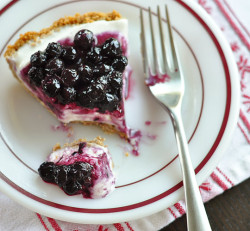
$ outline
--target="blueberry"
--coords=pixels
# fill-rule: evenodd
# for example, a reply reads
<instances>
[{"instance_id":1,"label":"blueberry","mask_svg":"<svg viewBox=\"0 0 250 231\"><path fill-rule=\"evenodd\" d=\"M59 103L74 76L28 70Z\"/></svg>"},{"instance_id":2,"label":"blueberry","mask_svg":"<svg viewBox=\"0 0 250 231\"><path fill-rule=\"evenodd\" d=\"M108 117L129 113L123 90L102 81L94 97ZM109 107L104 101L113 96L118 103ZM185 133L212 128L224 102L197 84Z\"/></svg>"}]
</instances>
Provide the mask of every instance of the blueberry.
<instances>
[{"instance_id":1,"label":"blueberry","mask_svg":"<svg viewBox=\"0 0 250 231\"><path fill-rule=\"evenodd\" d=\"M45 181L49 183L55 183L55 166L53 162L45 162L41 164L38 170L38 172L41 178Z\"/></svg>"},{"instance_id":2,"label":"blueberry","mask_svg":"<svg viewBox=\"0 0 250 231\"><path fill-rule=\"evenodd\" d=\"M83 153L83 149L86 145L86 142L82 142L79 144L78 153L81 154Z\"/></svg>"},{"instance_id":3,"label":"blueberry","mask_svg":"<svg viewBox=\"0 0 250 231\"><path fill-rule=\"evenodd\" d=\"M88 188L89 187L92 185L92 181L91 177L86 177L84 180L83 185Z\"/></svg>"},{"instance_id":4,"label":"blueberry","mask_svg":"<svg viewBox=\"0 0 250 231\"><path fill-rule=\"evenodd\" d=\"M113 63L112 66L116 71L123 72L128 63L128 61L126 57L124 56L120 56L116 58L115 58Z\"/></svg>"},{"instance_id":5,"label":"blueberry","mask_svg":"<svg viewBox=\"0 0 250 231\"><path fill-rule=\"evenodd\" d=\"M62 188L65 193L69 195L74 195L78 193L82 188L81 184L77 181L71 178L69 179L68 179L65 183Z\"/></svg>"},{"instance_id":6,"label":"blueberry","mask_svg":"<svg viewBox=\"0 0 250 231\"><path fill-rule=\"evenodd\" d=\"M65 46L64 48L63 46L62 53L62 57L65 62L71 63L77 60L77 52L75 48L71 46Z\"/></svg>"},{"instance_id":7,"label":"blueberry","mask_svg":"<svg viewBox=\"0 0 250 231\"><path fill-rule=\"evenodd\" d=\"M101 52L101 48L97 47L92 48L88 53L87 51L86 57L89 62L93 63L97 63L101 62L102 58Z\"/></svg>"},{"instance_id":8,"label":"blueberry","mask_svg":"<svg viewBox=\"0 0 250 231\"><path fill-rule=\"evenodd\" d=\"M122 73L115 71L111 73L110 76L110 83L112 86L112 87L116 88L120 88L122 87L123 79Z\"/></svg>"},{"instance_id":9,"label":"blueberry","mask_svg":"<svg viewBox=\"0 0 250 231\"><path fill-rule=\"evenodd\" d=\"M96 79L98 76L104 75L108 75L107 74L112 71L112 67L109 65L102 63L104 64L99 65L95 65L93 69L93 75Z\"/></svg>"},{"instance_id":10,"label":"blueberry","mask_svg":"<svg viewBox=\"0 0 250 231\"><path fill-rule=\"evenodd\" d=\"M100 68L97 64L96 66L93 66L93 72L92 70L93 74L93 77L96 78L101 75L103 74L100 72Z\"/></svg>"},{"instance_id":11,"label":"blueberry","mask_svg":"<svg viewBox=\"0 0 250 231\"><path fill-rule=\"evenodd\" d=\"M71 87L65 87L61 89L60 94L58 97L58 100L63 104L67 104L75 101L76 97L76 92L75 88Z\"/></svg>"},{"instance_id":12,"label":"blueberry","mask_svg":"<svg viewBox=\"0 0 250 231\"><path fill-rule=\"evenodd\" d=\"M106 93L105 95L105 99L102 101L105 102L101 105L100 106L100 112L105 112L106 110L111 111L117 110L118 107L120 102L119 98L114 94Z\"/></svg>"},{"instance_id":13,"label":"blueberry","mask_svg":"<svg viewBox=\"0 0 250 231\"><path fill-rule=\"evenodd\" d=\"M55 74L60 75L64 67L64 64L62 60L58 58L55 58L51 59L45 67L45 73L48 74L52 75Z\"/></svg>"},{"instance_id":14,"label":"blueberry","mask_svg":"<svg viewBox=\"0 0 250 231\"><path fill-rule=\"evenodd\" d=\"M30 60L31 65L35 67L42 67L46 64L47 58L45 54L43 52L39 51L31 55Z\"/></svg>"},{"instance_id":15,"label":"blueberry","mask_svg":"<svg viewBox=\"0 0 250 231\"><path fill-rule=\"evenodd\" d=\"M77 84L79 81L79 75L77 71L76 70L76 69L71 68L67 68L63 70L61 74L61 78L64 83L69 86L73 86Z\"/></svg>"},{"instance_id":16,"label":"blueberry","mask_svg":"<svg viewBox=\"0 0 250 231\"><path fill-rule=\"evenodd\" d=\"M122 50L120 44L118 40L113 38L110 38L108 39L103 43L102 48L102 54L106 56L111 56L109 57L117 56L122 54Z\"/></svg>"},{"instance_id":17,"label":"blueberry","mask_svg":"<svg viewBox=\"0 0 250 231\"><path fill-rule=\"evenodd\" d=\"M102 85L106 87L104 88L106 88L109 82L108 83L109 80L107 75L103 75L99 77L98 77L95 82L98 83L102 84Z\"/></svg>"},{"instance_id":18,"label":"blueberry","mask_svg":"<svg viewBox=\"0 0 250 231\"><path fill-rule=\"evenodd\" d=\"M78 171L77 171L76 167L75 169L73 164L71 165L70 166L70 167L68 175L70 178L75 179Z\"/></svg>"},{"instance_id":19,"label":"blueberry","mask_svg":"<svg viewBox=\"0 0 250 231\"><path fill-rule=\"evenodd\" d=\"M75 65L79 66L83 64L84 62L84 58L82 57L78 54L75 61L74 60L75 64Z\"/></svg>"},{"instance_id":20,"label":"blueberry","mask_svg":"<svg viewBox=\"0 0 250 231\"><path fill-rule=\"evenodd\" d=\"M53 76L54 77L50 76L47 76L42 82L42 87L44 92L50 97L54 97L58 95L60 90L61 85L59 79L57 77Z\"/></svg>"},{"instance_id":21,"label":"blueberry","mask_svg":"<svg viewBox=\"0 0 250 231\"><path fill-rule=\"evenodd\" d=\"M92 68L90 66L86 65L80 65L78 69L78 72L82 81L82 82L86 83L90 83L92 79L93 73Z\"/></svg>"},{"instance_id":22,"label":"blueberry","mask_svg":"<svg viewBox=\"0 0 250 231\"><path fill-rule=\"evenodd\" d=\"M71 167L72 174L74 179L81 184L83 184L85 183L85 179L90 176L92 172L93 166L88 163L84 162L75 162Z\"/></svg>"},{"instance_id":23,"label":"blueberry","mask_svg":"<svg viewBox=\"0 0 250 231\"><path fill-rule=\"evenodd\" d=\"M36 86L40 86L41 84L41 82L43 78L44 77L42 68L33 67L32 66L28 72L28 75L32 83L36 85Z\"/></svg>"},{"instance_id":24,"label":"blueberry","mask_svg":"<svg viewBox=\"0 0 250 231\"><path fill-rule=\"evenodd\" d=\"M87 90L88 96L92 101L93 102L99 102L103 100L105 96L105 85L101 83L94 83L96 84L92 83L94 84L88 86L88 92Z\"/></svg>"},{"instance_id":25,"label":"blueberry","mask_svg":"<svg viewBox=\"0 0 250 231\"><path fill-rule=\"evenodd\" d=\"M68 178L69 166L63 165L59 166L57 166L56 169L55 183L60 187L62 187L67 180Z\"/></svg>"},{"instance_id":26,"label":"blueberry","mask_svg":"<svg viewBox=\"0 0 250 231\"><path fill-rule=\"evenodd\" d=\"M102 74L106 74L110 72L111 70L111 66L103 63L103 65L102 63L99 67L99 72Z\"/></svg>"},{"instance_id":27,"label":"blueberry","mask_svg":"<svg viewBox=\"0 0 250 231\"><path fill-rule=\"evenodd\" d=\"M74 164L74 168L77 169L78 172L82 172L85 177L86 177L90 176L93 168L93 166L86 162L75 162Z\"/></svg>"},{"instance_id":28,"label":"blueberry","mask_svg":"<svg viewBox=\"0 0 250 231\"><path fill-rule=\"evenodd\" d=\"M50 43L49 43L45 51L45 53L49 58L58 57L62 54L62 45L61 47L60 43L54 42Z\"/></svg>"},{"instance_id":29,"label":"blueberry","mask_svg":"<svg viewBox=\"0 0 250 231\"><path fill-rule=\"evenodd\" d=\"M88 50L89 49L93 46L94 42L94 36L92 32L86 29L83 29L76 33L75 37L74 38L74 42L75 46L84 50Z\"/></svg>"},{"instance_id":30,"label":"blueberry","mask_svg":"<svg viewBox=\"0 0 250 231\"><path fill-rule=\"evenodd\" d=\"M92 104L91 100L88 95L87 89L85 88L81 89L80 89L77 94L77 104L84 107L88 107Z\"/></svg>"}]
</instances>

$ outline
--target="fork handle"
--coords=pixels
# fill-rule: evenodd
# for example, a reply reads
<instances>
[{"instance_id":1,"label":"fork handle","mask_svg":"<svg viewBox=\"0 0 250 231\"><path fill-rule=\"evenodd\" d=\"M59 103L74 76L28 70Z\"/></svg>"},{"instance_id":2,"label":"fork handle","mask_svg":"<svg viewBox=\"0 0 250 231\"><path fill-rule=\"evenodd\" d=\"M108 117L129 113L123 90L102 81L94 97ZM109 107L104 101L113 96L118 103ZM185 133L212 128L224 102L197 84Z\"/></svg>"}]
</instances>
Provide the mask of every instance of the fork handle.
<instances>
[{"instance_id":1,"label":"fork handle","mask_svg":"<svg viewBox=\"0 0 250 231\"><path fill-rule=\"evenodd\" d=\"M189 231L210 231L212 230L210 226L198 186L196 181L195 174L190 157L187 141L182 120L180 106L170 111L173 122L177 144L178 148L182 171L183 177L183 181L185 197L187 210L187 226Z\"/></svg>"}]
</instances>

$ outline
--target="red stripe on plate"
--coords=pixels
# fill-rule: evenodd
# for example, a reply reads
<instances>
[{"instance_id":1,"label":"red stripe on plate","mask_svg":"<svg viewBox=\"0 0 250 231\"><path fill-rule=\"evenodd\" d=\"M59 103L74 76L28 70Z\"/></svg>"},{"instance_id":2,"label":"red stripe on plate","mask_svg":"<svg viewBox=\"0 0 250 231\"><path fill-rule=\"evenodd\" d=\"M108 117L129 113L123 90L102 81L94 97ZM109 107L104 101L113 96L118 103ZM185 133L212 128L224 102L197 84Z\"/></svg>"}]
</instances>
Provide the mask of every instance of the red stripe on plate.
<instances>
[{"instance_id":1,"label":"red stripe on plate","mask_svg":"<svg viewBox=\"0 0 250 231\"><path fill-rule=\"evenodd\" d=\"M0 16L8 9L18 1L19 0L13 0L10 2L0 10Z\"/></svg>"}]
</instances>

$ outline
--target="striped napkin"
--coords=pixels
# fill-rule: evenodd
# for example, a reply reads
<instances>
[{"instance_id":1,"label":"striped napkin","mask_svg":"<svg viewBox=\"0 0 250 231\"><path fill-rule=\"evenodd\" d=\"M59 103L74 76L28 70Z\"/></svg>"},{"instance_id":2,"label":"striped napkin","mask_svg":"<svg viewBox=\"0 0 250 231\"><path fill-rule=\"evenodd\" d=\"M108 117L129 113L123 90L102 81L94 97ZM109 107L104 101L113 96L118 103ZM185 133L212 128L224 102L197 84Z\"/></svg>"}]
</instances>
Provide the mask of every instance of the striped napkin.
<instances>
[{"instance_id":1,"label":"striped napkin","mask_svg":"<svg viewBox=\"0 0 250 231\"><path fill-rule=\"evenodd\" d=\"M230 146L226 152L224 157L216 168L208 178L199 188L204 202L211 200L211 199L243 181L250 176L250 51L250 1L242 0L193 0L202 6L205 10L214 20L221 29L232 49L239 72L241 88L241 106L240 113L236 129ZM48 231L142 231L151 231L158 230L172 222L177 218L185 214L186 209L184 201L180 201L167 209L145 218L133 221L106 225L82 225L59 221L33 212L17 204L7 197L0 193L0 230L11 231L19 230L28 231L39 231L43 230ZM0 13L3 8L7 4L0 4ZM4 3L9 1L3 0Z\"/></svg>"}]
</instances>

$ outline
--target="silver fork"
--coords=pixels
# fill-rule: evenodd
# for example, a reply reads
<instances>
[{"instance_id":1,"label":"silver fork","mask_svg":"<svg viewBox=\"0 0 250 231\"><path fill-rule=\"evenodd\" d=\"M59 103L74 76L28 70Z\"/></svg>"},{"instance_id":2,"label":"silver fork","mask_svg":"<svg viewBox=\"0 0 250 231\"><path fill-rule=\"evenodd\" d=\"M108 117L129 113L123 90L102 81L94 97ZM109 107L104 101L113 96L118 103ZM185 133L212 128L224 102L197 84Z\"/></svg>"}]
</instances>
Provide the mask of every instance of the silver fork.
<instances>
[{"instance_id":1,"label":"silver fork","mask_svg":"<svg viewBox=\"0 0 250 231\"><path fill-rule=\"evenodd\" d=\"M166 111L170 114L175 132L182 172L185 197L187 212L187 226L189 231L211 231L211 229L197 184L189 153L187 141L183 125L181 113L181 106L185 88L181 64L175 46L172 33L168 10L167 6L165 6L168 32L168 36L170 47L170 51L166 53L166 46L160 10L158 5L157 11L158 23L159 25L161 52L162 50L163 68L159 63L156 45L151 9L149 7L149 21L151 36L150 35L153 57L153 65L150 65L149 60L149 56L147 48L145 29L143 13L143 9L140 10L141 29L141 39L144 71L146 78L146 83L149 89L152 94ZM168 81L162 81L167 74L171 79ZM151 81L153 76L157 76L156 83ZM172 61L170 66L169 64L171 59Z\"/></svg>"}]
</instances>

